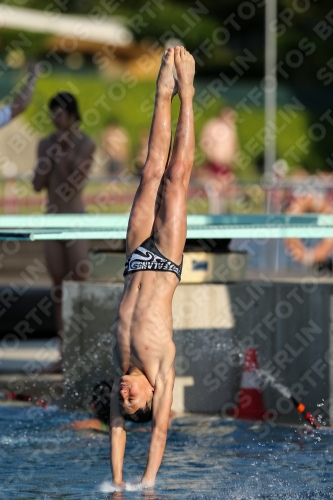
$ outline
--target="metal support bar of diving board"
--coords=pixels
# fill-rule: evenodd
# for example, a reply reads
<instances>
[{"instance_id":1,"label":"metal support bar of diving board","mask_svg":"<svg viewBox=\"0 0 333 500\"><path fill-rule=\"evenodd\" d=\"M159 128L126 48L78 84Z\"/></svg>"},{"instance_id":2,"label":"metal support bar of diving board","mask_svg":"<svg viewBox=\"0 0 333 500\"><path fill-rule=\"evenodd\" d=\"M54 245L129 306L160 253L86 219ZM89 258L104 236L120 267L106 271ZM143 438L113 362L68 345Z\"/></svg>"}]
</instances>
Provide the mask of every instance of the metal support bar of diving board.
<instances>
[{"instance_id":1,"label":"metal support bar of diving board","mask_svg":"<svg viewBox=\"0 0 333 500\"><path fill-rule=\"evenodd\" d=\"M73 228L79 230L87 228L94 228L127 230L128 214L59 214L37 215L33 215L5 215L0 216L0 230L5 229L21 229L25 230L30 229L36 230L41 229L69 229ZM231 215L188 215L187 220L188 228L197 227L228 225L242 226L242 225L275 227L277 225L292 225L301 226L305 225L318 226L333 226L333 215L321 214L304 214L300 215L282 214Z\"/></svg>"}]
</instances>

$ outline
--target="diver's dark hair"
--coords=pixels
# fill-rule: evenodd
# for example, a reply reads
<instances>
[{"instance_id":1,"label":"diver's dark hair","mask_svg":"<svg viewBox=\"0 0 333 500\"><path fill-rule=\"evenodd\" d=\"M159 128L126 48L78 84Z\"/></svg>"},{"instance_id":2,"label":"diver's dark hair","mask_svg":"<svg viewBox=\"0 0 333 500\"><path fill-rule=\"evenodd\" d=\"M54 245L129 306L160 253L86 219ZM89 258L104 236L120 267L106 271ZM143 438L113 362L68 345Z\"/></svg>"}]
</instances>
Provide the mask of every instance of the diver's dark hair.
<instances>
[{"instance_id":1,"label":"diver's dark hair","mask_svg":"<svg viewBox=\"0 0 333 500\"><path fill-rule=\"evenodd\" d=\"M108 425L110 424L110 403L113 381L109 382L103 380L94 386L93 391L91 402L94 406L94 412L97 418L103 422Z\"/></svg>"},{"instance_id":2,"label":"diver's dark hair","mask_svg":"<svg viewBox=\"0 0 333 500\"><path fill-rule=\"evenodd\" d=\"M152 410L153 396L151 396L150 400L147 402L145 407L138 409L135 413L131 414L129 414L124 410L120 411L124 419L130 421L137 423L141 423L148 422L152 420Z\"/></svg>"},{"instance_id":3,"label":"diver's dark hair","mask_svg":"<svg viewBox=\"0 0 333 500\"><path fill-rule=\"evenodd\" d=\"M49 109L52 111L58 108L65 110L70 115L74 114L79 122L81 120L78 108L78 104L76 99L71 93L67 92L60 92L53 97L49 102Z\"/></svg>"}]
</instances>

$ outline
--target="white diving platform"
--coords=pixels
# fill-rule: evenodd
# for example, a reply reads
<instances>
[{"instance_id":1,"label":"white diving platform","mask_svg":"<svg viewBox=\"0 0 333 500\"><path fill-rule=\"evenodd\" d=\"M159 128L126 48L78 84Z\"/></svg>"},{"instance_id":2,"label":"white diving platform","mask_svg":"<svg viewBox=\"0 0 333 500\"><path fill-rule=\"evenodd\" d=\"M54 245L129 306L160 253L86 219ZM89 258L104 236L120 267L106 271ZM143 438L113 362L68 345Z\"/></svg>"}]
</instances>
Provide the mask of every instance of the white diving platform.
<instances>
[{"instance_id":1,"label":"white diving platform","mask_svg":"<svg viewBox=\"0 0 333 500\"><path fill-rule=\"evenodd\" d=\"M188 215L188 222L187 239L193 239L258 238L333 238L333 215L313 214L296 215L276 214L268 215ZM0 216L0 240L20 240L33 241L40 240L105 239L125 239L128 221L128 214L48 214L46 215L8 215Z\"/></svg>"}]
</instances>

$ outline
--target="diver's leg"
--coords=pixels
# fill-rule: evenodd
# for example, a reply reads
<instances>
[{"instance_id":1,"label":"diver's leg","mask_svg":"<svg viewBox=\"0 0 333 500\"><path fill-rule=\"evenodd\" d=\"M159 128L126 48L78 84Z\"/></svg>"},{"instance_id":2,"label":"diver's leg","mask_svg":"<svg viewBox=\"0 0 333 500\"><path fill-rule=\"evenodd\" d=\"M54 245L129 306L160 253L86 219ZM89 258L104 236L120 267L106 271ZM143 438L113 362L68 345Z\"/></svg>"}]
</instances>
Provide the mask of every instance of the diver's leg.
<instances>
[{"instance_id":1,"label":"diver's leg","mask_svg":"<svg viewBox=\"0 0 333 500\"><path fill-rule=\"evenodd\" d=\"M195 63L193 57L182 47L175 47L175 63L178 79L178 91L181 103L173 149L170 161L166 169L163 180L164 184L160 209L155 220L154 231L154 237L159 250L167 257L177 264L181 262L186 236L186 201L187 191L194 159L194 153L195 145L193 111L192 103L194 94L193 80L195 71Z\"/></svg>"},{"instance_id":2,"label":"diver's leg","mask_svg":"<svg viewBox=\"0 0 333 500\"><path fill-rule=\"evenodd\" d=\"M155 105L150 134L147 158L141 176L139 187L135 196L130 215L127 234L126 247L127 257L136 249L136 247L151 235L156 214L156 204L159 205L158 200L158 196L161 180L163 176L168 159L170 146L171 134L171 101L175 91L175 81L173 76L174 54L174 49L170 48L165 53L162 58L161 66L157 80L156 91Z\"/></svg>"}]
</instances>

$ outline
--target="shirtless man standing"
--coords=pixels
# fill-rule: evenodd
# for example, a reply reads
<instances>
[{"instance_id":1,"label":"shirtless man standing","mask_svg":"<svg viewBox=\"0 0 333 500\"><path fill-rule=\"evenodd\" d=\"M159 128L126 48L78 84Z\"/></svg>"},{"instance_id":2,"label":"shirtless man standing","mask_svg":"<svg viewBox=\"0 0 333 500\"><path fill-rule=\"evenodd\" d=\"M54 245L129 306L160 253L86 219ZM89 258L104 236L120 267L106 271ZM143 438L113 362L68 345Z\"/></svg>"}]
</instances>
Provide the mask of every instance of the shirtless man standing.
<instances>
[{"instance_id":1,"label":"shirtless man standing","mask_svg":"<svg viewBox=\"0 0 333 500\"><path fill-rule=\"evenodd\" d=\"M63 92L54 96L49 104L52 121L56 128L56 131L39 142L37 163L34 174L33 187L38 192L45 188L47 189L48 197L46 209L47 213L56 213L60 214L73 213L84 213L84 206L82 200L82 191L87 179L92 162L92 157L95 147L94 142L78 128L80 118L76 100L70 93ZM61 329L61 284L64 278L68 276L71 280L81 281L86 278L82 273L81 263L87 261L87 242L83 240L75 240L71 241L45 241L45 247L46 265L51 276L57 301L57 318L58 328ZM58 369L61 363L53 365L52 369Z\"/></svg>"},{"instance_id":2,"label":"shirtless man standing","mask_svg":"<svg viewBox=\"0 0 333 500\"><path fill-rule=\"evenodd\" d=\"M141 482L145 486L153 485L161 463L166 443L174 380L174 368L175 346L172 339L172 298L181 275L182 257L186 236L186 195L193 163L195 146L192 101L194 94L193 80L195 69L194 59L184 48L179 46L167 50L163 57L157 81L156 97L147 158L131 211L127 235L127 261L125 265L125 286L119 307L115 333L116 339L114 358L116 374L111 396L111 468L114 485L123 486L122 471L126 440L125 419L139 422L152 420L151 435L147 464ZM171 128L171 99L178 92L180 100L180 110L172 154L169 162ZM173 78L173 65L177 69L178 85Z\"/></svg>"}]
</instances>

